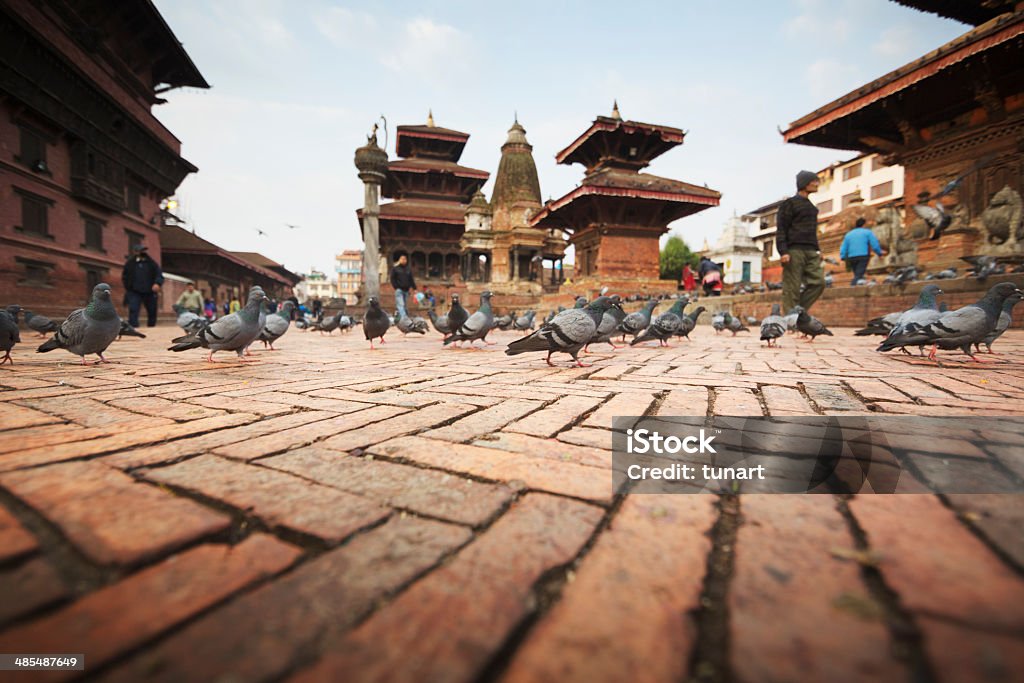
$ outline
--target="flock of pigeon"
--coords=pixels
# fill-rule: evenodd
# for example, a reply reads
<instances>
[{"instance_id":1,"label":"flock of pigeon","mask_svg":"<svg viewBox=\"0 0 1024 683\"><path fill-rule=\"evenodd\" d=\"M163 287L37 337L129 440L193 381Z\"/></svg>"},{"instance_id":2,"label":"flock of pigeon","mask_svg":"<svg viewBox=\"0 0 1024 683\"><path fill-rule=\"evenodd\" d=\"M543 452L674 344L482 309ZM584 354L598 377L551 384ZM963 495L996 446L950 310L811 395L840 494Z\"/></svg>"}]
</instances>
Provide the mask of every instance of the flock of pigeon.
<instances>
[{"instance_id":1,"label":"flock of pigeon","mask_svg":"<svg viewBox=\"0 0 1024 683\"><path fill-rule=\"evenodd\" d=\"M488 345L487 335L494 329L515 330L529 333L507 345L506 355L546 351L548 366L554 353L569 354L578 367L587 367L577 356L594 344L607 344L618 350L613 339L632 336L631 346L653 341L664 347L672 337L689 338L705 308L700 306L685 314L690 299L686 294L675 299L669 311L653 316L660 299L648 300L640 310L626 314L619 296L599 296L590 302L579 296L574 308L554 310L536 330L535 311L495 316L491 306L492 292L482 292L478 309L471 314L462 306L459 295L453 295L450 311L441 316L429 310L430 323L441 334L444 346L480 341ZM936 300L942 291L937 284L925 285L914 308L873 319L854 334L885 336L877 351L916 348L932 347L927 358L937 362L936 350L961 350L975 360L980 360L971 352L984 344L992 354L992 344L1012 325L1012 308L1024 298L1024 292L1008 281L992 287L979 302L951 311ZM290 328L294 304L286 300L275 313L267 313L265 291L254 285L240 311L212 320L177 307L178 324L186 334L172 340L169 350L179 352L199 348L208 349L207 361L218 351L234 351L243 362L253 355L248 348L258 340L270 349ZM90 304L71 313L61 324L24 310L25 326L42 336L53 335L37 348L38 353L62 348L82 358L96 353L100 362L108 362L103 354L115 339L125 335L145 337L120 318L112 302L110 286L102 282L94 288ZM826 326L798 305L783 316L777 303L760 323L760 339L773 349L787 332L801 333L809 343L821 335L833 336ZM393 326L404 334L427 334L429 322L421 317L386 313L376 298L371 298L362 326L371 351ZM12 362L10 350L21 341L18 321L23 309L14 304L0 311L0 364ZM348 330L361 323L350 316L338 315L311 323L301 319L296 325L329 333L336 329ZM713 314L710 323L716 334L750 332L743 320L726 311ZM745 322L757 325L755 317Z\"/></svg>"}]
</instances>

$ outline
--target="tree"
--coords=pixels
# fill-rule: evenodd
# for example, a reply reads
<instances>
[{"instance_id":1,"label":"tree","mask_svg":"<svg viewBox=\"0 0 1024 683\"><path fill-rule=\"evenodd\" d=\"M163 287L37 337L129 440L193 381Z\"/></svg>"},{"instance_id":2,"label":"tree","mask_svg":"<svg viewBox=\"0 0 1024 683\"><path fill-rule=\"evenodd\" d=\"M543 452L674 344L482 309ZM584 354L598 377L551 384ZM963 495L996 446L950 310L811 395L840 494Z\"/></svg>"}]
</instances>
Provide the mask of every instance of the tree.
<instances>
[{"instance_id":1,"label":"tree","mask_svg":"<svg viewBox=\"0 0 1024 683\"><path fill-rule=\"evenodd\" d=\"M696 268L699 262L698 256L691 251L683 239L677 235L671 235L666 242L660 253L660 279L678 280L681 278L683 266L689 264L692 268Z\"/></svg>"}]
</instances>

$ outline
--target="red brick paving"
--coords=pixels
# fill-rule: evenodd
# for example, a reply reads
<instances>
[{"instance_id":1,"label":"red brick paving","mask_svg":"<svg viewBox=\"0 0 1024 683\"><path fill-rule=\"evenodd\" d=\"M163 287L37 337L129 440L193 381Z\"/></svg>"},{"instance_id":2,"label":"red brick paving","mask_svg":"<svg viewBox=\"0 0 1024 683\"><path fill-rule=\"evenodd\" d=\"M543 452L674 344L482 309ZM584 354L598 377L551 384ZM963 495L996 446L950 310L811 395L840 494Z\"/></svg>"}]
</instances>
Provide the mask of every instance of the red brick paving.
<instances>
[{"instance_id":1,"label":"red brick paving","mask_svg":"<svg viewBox=\"0 0 1024 683\"><path fill-rule=\"evenodd\" d=\"M200 354L171 354L163 350L176 329L161 326L148 339L116 342L108 366L78 367L72 357L37 356L21 344L0 377L0 651L85 652L89 677L114 681L272 680L619 681L1017 680L1024 665L1024 510L1021 495L931 496L739 496L733 541L726 543L717 496L612 495L610 417L623 414L792 416L814 414L1024 415L1024 333L1012 331L998 342L996 362L976 366L947 353L944 368L871 350L875 342L837 329L837 336L768 351L751 336L717 337L702 325L690 341L589 354L593 368L546 367L542 354L506 357L503 344L476 351L442 349L437 337L399 338L371 353L357 332L329 337L292 331L255 364L205 363ZM986 456L949 426L912 441L926 475L935 438L967 460ZM988 483L1022 472L1019 437L994 431L985 449L1002 463ZM38 680L66 680L74 675L51 673Z\"/></svg>"}]
</instances>

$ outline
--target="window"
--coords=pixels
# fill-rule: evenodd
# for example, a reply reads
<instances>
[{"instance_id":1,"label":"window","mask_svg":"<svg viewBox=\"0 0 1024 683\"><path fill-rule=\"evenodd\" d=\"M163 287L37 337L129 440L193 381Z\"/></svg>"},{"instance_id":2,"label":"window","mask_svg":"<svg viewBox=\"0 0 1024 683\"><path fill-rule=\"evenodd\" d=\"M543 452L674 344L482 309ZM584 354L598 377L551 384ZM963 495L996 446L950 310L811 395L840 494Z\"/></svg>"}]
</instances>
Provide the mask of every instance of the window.
<instances>
[{"instance_id":1,"label":"window","mask_svg":"<svg viewBox=\"0 0 1024 683\"><path fill-rule=\"evenodd\" d=\"M862 163L858 161L858 163L848 166L843 169L843 180L846 181L859 177L862 171Z\"/></svg>"},{"instance_id":2,"label":"window","mask_svg":"<svg viewBox=\"0 0 1024 683\"><path fill-rule=\"evenodd\" d=\"M131 182L126 185L126 209L131 212L140 215L142 214L141 209L141 203L140 199L141 195L141 191L139 187Z\"/></svg>"},{"instance_id":3,"label":"window","mask_svg":"<svg viewBox=\"0 0 1024 683\"><path fill-rule=\"evenodd\" d=\"M820 214L827 214L833 212L833 200L830 199L825 201L821 202L816 205L818 209Z\"/></svg>"},{"instance_id":4,"label":"window","mask_svg":"<svg viewBox=\"0 0 1024 683\"><path fill-rule=\"evenodd\" d=\"M44 197L15 188L15 192L20 195L22 212L21 225L17 227L21 232L50 238L48 227L48 209L55 202Z\"/></svg>"},{"instance_id":5,"label":"window","mask_svg":"<svg viewBox=\"0 0 1024 683\"><path fill-rule=\"evenodd\" d=\"M876 171L887 167L882 156L876 156L872 158L872 171Z\"/></svg>"},{"instance_id":6,"label":"window","mask_svg":"<svg viewBox=\"0 0 1024 683\"><path fill-rule=\"evenodd\" d=\"M876 185L871 188L870 195L871 199L874 200L890 196L893 192L893 181L889 181L884 183Z\"/></svg>"},{"instance_id":7,"label":"window","mask_svg":"<svg viewBox=\"0 0 1024 683\"><path fill-rule=\"evenodd\" d=\"M81 246L85 248L99 251L103 251L103 229L105 222L95 217L85 214L81 214L84 224L84 241Z\"/></svg>"},{"instance_id":8,"label":"window","mask_svg":"<svg viewBox=\"0 0 1024 683\"><path fill-rule=\"evenodd\" d=\"M19 257L15 257L16 262L22 267L22 274L18 281L18 285L34 287L52 287L50 276L55 264Z\"/></svg>"},{"instance_id":9,"label":"window","mask_svg":"<svg viewBox=\"0 0 1024 683\"><path fill-rule=\"evenodd\" d=\"M854 201L860 199L860 191L856 191L848 194L842 197L842 209L848 208Z\"/></svg>"},{"instance_id":10,"label":"window","mask_svg":"<svg viewBox=\"0 0 1024 683\"><path fill-rule=\"evenodd\" d=\"M20 150L17 158L21 163L38 172L49 173L46 161L46 140L44 136L34 129L24 126L20 126Z\"/></svg>"},{"instance_id":11,"label":"window","mask_svg":"<svg viewBox=\"0 0 1024 683\"><path fill-rule=\"evenodd\" d=\"M751 262L747 261L742 261L742 282L751 282Z\"/></svg>"},{"instance_id":12,"label":"window","mask_svg":"<svg viewBox=\"0 0 1024 683\"><path fill-rule=\"evenodd\" d=\"M95 286L107 280L109 269L98 265L80 262L79 265L85 272L85 288L83 293L85 302L91 301L92 293Z\"/></svg>"}]
</instances>

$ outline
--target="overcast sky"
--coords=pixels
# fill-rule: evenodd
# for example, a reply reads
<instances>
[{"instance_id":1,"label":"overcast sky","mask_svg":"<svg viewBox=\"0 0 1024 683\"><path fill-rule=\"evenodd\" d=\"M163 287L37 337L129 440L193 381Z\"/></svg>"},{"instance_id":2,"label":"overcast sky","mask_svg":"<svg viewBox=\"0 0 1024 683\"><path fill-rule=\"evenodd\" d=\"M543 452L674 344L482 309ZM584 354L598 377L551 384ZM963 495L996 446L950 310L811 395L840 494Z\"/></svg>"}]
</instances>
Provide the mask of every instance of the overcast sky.
<instances>
[{"instance_id":1,"label":"overcast sky","mask_svg":"<svg viewBox=\"0 0 1024 683\"><path fill-rule=\"evenodd\" d=\"M501 148L516 111L533 146L543 197L557 198L577 186L583 167L555 165L554 155L587 128L596 115L608 115L615 98L625 119L676 126L689 131L685 143L653 162L648 172L708 186L723 193L721 206L678 221L670 227L694 248L716 239L725 220L791 193L798 169L817 170L853 154L784 144L777 130L830 101L958 36L970 27L882 0L739 0L527 2L443 1L356 3L315 0L155 0L158 7L211 86L211 90L175 89L154 112L182 141L182 154L201 169L179 187L180 212L201 236L231 250L257 250L301 273L313 267L333 273L335 253L362 245L355 211L362 203L362 188L351 159L376 118L383 113L391 130L388 153L394 158L394 125L424 123L431 107L437 124L471 133L461 163L495 173Z\"/></svg>"}]
</instances>

